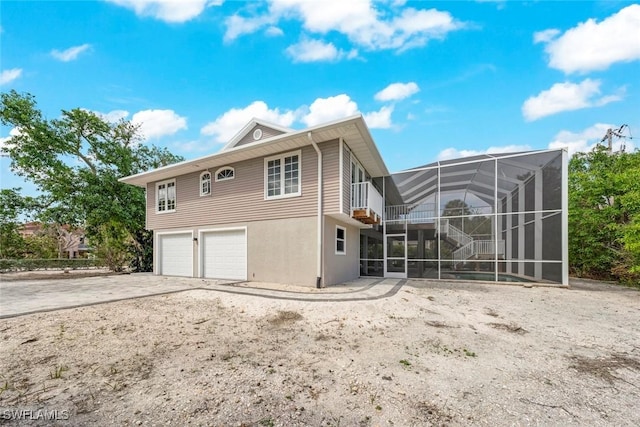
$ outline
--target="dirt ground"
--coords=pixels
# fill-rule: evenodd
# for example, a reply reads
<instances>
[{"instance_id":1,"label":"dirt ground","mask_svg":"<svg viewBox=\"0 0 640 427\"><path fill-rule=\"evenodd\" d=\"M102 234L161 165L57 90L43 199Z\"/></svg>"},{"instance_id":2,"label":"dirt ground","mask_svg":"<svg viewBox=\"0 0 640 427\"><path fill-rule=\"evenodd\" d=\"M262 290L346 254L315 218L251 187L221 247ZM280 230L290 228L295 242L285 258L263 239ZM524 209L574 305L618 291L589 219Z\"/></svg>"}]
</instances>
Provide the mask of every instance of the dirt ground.
<instances>
[{"instance_id":1,"label":"dirt ground","mask_svg":"<svg viewBox=\"0 0 640 427\"><path fill-rule=\"evenodd\" d=\"M44 417L56 416L60 425L102 425L363 426L486 425L640 425L640 291L589 282L577 282L569 289L435 282L409 280L394 297L370 301L344 302L293 301L199 290L23 316L0 320L0 419L0 424L20 424L15 415L27 424L51 425Z\"/></svg>"}]
</instances>

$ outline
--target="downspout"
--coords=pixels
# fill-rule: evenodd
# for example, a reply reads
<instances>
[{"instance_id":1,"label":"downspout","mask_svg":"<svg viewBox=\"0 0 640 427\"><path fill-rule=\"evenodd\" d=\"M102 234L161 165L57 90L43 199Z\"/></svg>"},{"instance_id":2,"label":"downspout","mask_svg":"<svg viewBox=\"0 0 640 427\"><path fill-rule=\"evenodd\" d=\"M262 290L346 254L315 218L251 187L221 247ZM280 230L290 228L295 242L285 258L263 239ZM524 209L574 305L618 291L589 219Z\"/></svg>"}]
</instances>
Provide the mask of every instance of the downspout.
<instances>
[{"instance_id":1,"label":"downspout","mask_svg":"<svg viewBox=\"0 0 640 427\"><path fill-rule=\"evenodd\" d=\"M318 196L317 233L317 269L316 288L321 288L322 280L322 252L323 244L322 203L322 193L323 189L322 180L322 153L314 140L311 132L308 132L307 136L317 154L318 162Z\"/></svg>"}]
</instances>

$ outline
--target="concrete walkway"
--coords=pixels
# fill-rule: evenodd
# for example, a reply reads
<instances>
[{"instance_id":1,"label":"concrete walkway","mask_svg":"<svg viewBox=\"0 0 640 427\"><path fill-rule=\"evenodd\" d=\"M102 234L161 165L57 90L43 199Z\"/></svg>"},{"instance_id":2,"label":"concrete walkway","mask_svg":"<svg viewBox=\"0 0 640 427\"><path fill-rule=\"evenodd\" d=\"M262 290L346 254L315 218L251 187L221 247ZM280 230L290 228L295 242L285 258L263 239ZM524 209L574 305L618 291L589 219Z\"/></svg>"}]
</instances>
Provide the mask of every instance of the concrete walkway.
<instances>
[{"instance_id":1,"label":"concrete walkway","mask_svg":"<svg viewBox=\"0 0 640 427\"><path fill-rule=\"evenodd\" d=\"M331 302L369 300L391 297L407 282L403 279L362 278L338 286L321 289L253 282L239 282L204 279L154 276L148 273L50 280L46 279L32 280L16 280L0 282L0 319L35 313L118 301L135 298L154 296L199 289L217 292L247 295L267 298L319 302Z\"/></svg>"}]
</instances>

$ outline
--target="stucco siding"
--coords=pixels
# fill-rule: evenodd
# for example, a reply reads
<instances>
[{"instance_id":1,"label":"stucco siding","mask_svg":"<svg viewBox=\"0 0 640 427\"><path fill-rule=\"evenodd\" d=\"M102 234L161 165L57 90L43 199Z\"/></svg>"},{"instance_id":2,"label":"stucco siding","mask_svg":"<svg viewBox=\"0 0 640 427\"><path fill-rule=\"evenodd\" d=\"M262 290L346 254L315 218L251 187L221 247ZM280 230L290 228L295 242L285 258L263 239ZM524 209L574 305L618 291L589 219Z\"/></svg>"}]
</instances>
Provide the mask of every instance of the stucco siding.
<instances>
[{"instance_id":1,"label":"stucco siding","mask_svg":"<svg viewBox=\"0 0 640 427\"><path fill-rule=\"evenodd\" d=\"M345 224L325 215L324 220L324 232L323 253L324 261L323 282L325 286L328 286L345 282L359 277L359 229L350 225ZM336 225L346 228L346 240L345 242L346 254L342 255L336 253Z\"/></svg>"},{"instance_id":2,"label":"stucco siding","mask_svg":"<svg viewBox=\"0 0 640 427\"><path fill-rule=\"evenodd\" d=\"M248 280L255 281L300 285L307 286L315 286L317 270L317 227L316 216L306 218L291 218L280 220L262 221L248 224Z\"/></svg>"},{"instance_id":3,"label":"stucco siding","mask_svg":"<svg viewBox=\"0 0 640 427\"><path fill-rule=\"evenodd\" d=\"M316 217L307 217L248 222L234 222L221 226L214 224L204 224L198 227L187 227L157 230L154 233L154 254L158 255L158 233L166 233L187 232L198 237L201 230L212 231L233 228L246 228L247 238L247 281L255 281L312 286L316 286L317 260L317 226ZM193 277L202 277L201 242L194 240L192 249L193 269ZM159 274L156 256L154 264L154 273Z\"/></svg>"}]
</instances>

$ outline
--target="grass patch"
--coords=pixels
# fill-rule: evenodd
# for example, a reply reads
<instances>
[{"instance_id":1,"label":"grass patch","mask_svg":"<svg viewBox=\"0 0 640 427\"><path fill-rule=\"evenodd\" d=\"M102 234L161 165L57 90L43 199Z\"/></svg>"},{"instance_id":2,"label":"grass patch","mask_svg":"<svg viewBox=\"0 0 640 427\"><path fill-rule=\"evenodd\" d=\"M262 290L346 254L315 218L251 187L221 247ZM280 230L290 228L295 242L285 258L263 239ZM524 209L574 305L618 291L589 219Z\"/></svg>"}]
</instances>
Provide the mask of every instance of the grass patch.
<instances>
[{"instance_id":1,"label":"grass patch","mask_svg":"<svg viewBox=\"0 0 640 427\"><path fill-rule=\"evenodd\" d=\"M61 365L56 367L55 367L53 371L50 372L50 379L62 379L62 376L63 372L67 371L69 369L65 366Z\"/></svg>"}]
</instances>

